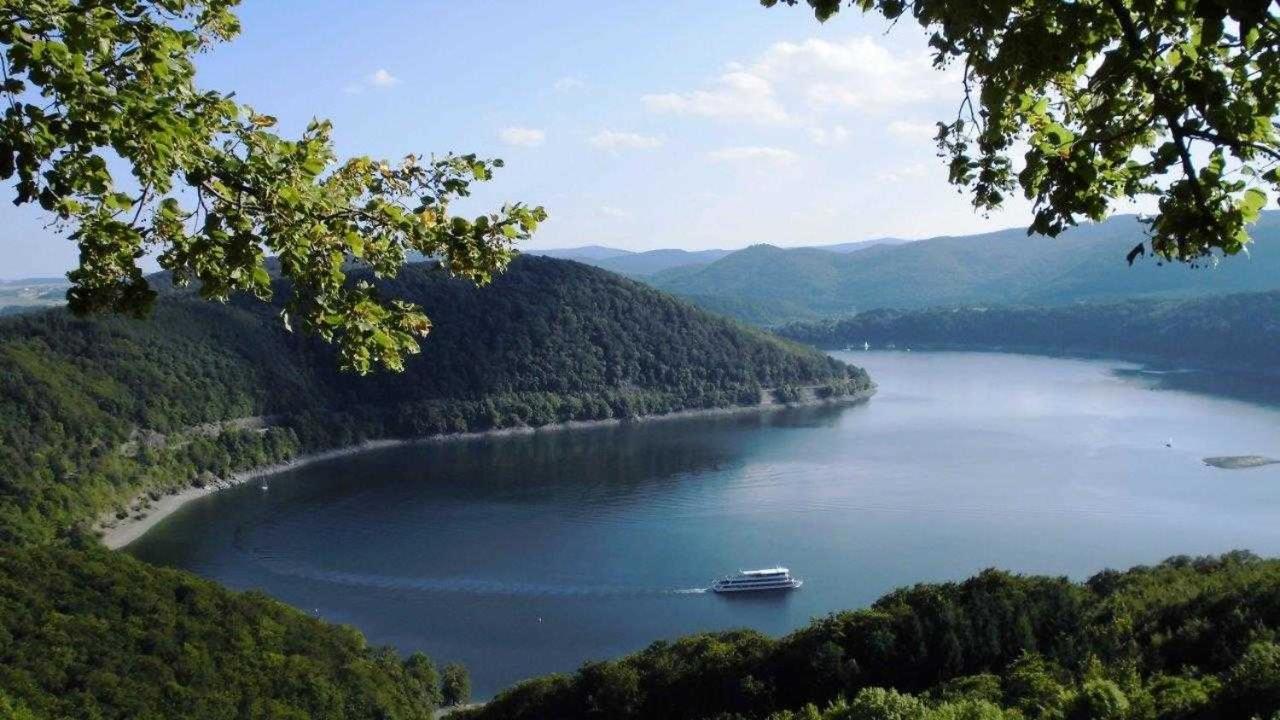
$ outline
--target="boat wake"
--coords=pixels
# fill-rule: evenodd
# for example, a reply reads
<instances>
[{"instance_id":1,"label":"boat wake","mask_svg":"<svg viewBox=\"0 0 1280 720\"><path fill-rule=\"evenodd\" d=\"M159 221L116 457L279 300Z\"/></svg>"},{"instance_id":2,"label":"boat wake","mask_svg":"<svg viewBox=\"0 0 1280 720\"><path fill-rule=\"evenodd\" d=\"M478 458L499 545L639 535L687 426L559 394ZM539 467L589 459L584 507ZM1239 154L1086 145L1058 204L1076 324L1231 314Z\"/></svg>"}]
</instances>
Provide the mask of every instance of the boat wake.
<instances>
[{"instance_id":1,"label":"boat wake","mask_svg":"<svg viewBox=\"0 0 1280 720\"><path fill-rule=\"evenodd\" d=\"M706 594L708 588L658 588L618 585L594 585L518 582L462 577L436 578L422 578L327 570L311 567L298 563L266 558L258 558L259 564L275 574L346 586L386 590L434 593L450 593L495 596L598 597L628 597Z\"/></svg>"}]
</instances>

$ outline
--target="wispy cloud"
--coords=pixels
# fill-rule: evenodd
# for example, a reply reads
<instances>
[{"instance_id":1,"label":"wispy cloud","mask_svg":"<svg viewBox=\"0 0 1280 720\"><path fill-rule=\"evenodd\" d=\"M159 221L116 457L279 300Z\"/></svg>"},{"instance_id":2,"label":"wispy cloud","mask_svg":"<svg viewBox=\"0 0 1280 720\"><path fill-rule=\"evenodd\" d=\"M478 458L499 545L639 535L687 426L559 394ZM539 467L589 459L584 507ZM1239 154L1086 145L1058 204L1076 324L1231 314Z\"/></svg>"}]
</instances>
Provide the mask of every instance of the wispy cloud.
<instances>
[{"instance_id":1,"label":"wispy cloud","mask_svg":"<svg viewBox=\"0 0 1280 720\"><path fill-rule=\"evenodd\" d=\"M532 128L512 126L501 129L499 135L500 140L508 145L524 147L536 147L542 145L545 141L546 136L543 130Z\"/></svg>"},{"instance_id":2,"label":"wispy cloud","mask_svg":"<svg viewBox=\"0 0 1280 720\"><path fill-rule=\"evenodd\" d=\"M629 220L634 218L634 214L630 211L612 206L604 205L598 209L601 215L616 220Z\"/></svg>"},{"instance_id":3,"label":"wispy cloud","mask_svg":"<svg viewBox=\"0 0 1280 720\"><path fill-rule=\"evenodd\" d=\"M400 84L401 80L385 69L379 67L368 79L369 83L375 87L388 88Z\"/></svg>"},{"instance_id":4,"label":"wispy cloud","mask_svg":"<svg viewBox=\"0 0 1280 720\"><path fill-rule=\"evenodd\" d=\"M590 137L587 142L592 146L597 148L616 152L622 150L637 150L654 149L662 146L665 142L662 138L644 135L636 133L616 131L604 129Z\"/></svg>"},{"instance_id":5,"label":"wispy cloud","mask_svg":"<svg viewBox=\"0 0 1280 720\"><path fill-rule=\"evenodd\" d=\"M925 142L936 137L938 131L937 124L913 121L894 120L887 127L888 132L896 137L915 142Z\"/></svg>"},{"instance_id":6,"label":"wispy cloud","mask_svg":"<svg viewBox=\"0 0 1280 720\"><path fill-rule=\"evenodd\" d=\"M400 84L401 80L383 67L375 71L358 82L350 83L343 87L343 91L349 94L358 94L369 88L378 89L387 89Z\"/></svg>"},{"instance_id":7,"label":"wispy cloud","mask_svg":"<svg viewBox=\"0 0 1280 720\"><path fill-rule=\"evenodd\" d=\"M744 69L723 74L710 89L681 93L648 94L641 98L646 108L653 112L731 119L744 119L762 123L783 123L792 119L775 96L773 84L767 79Z\"/></svg>"},{"instance_id":8,"label":"wispy cloud","mask_svg":"<svg viewBox=\"0 0 1280 720\"><path fill-rule=\"evenodd\" d=\"M720 149L708 153L709 158L718 162L758 162L783 165L792 164L798 160L799 156L792 151L781 148L765 146L740 146Z\"/></svg>"},{"instance_id":9,"label":"wispy cloud","mask_svg":"<svg viewBox=\"0 0 1280 720\"><path fill-rule=\"evenodd\" d=\"M558 79L553 83L552 88L558 92L567 92L584 88L586 83L579 78L571 76L567 76Z\"/></svg>"},{"instance_id":10,"label":"wispy cloud","mask_svg":"<svg viewBox=\"0 0 1280 720\"><path fill-rule=\"evenodd\" d=\"M816 144L822 146L836 146L845 144L848 140L850 136L848 129L842 125L837 125L831 128L815 127L808 128L808 133L812 141Z\"/></svg>"},{"instance_id":11,"label":"wispy cloud","mask_svg":"<svg viewBox=\"0 0 1280 720\"><path fill-rule=\"evenodd\" d=\"M936 99L953 86L954 73L937 71L926 53L902 53L891 50L872 37L860 36L837 42L814 38L799 43L777 42L750 63L730 63L725 72L703 88L686 91L649 94L642 97L643 105L652 112L735 120L746 120L762 124L789 124L815 128L830 124L835 116L854 114L875 114Z\"/></svg>"},{"instance_id":12,"label":"wispy cloud","mask_svg":"<svg viewBox=\"0 0 1280 720\"><path fill-rule=\"evenodd\" d=\"M926 176L928 172L928 168L923 164L919 163L914 163L877 173L876 180L883 183L897 183L922 178Z\"/></svg>"},{"instance_id":13,"label":"wispy cloud","mask_svg":"<svg viewBox=\"0 0 1280 720\"><path fill-rule=\"evenodd\" d=\"M951 77L936 70L926 53L895 53L870 36L858 36L839 43L813 38L800 43L781 42L770 47L756 63L756 72L788 88L813 109L839 108L873 112L934 99L951 83Z\"/></svg>"}]
</instances>

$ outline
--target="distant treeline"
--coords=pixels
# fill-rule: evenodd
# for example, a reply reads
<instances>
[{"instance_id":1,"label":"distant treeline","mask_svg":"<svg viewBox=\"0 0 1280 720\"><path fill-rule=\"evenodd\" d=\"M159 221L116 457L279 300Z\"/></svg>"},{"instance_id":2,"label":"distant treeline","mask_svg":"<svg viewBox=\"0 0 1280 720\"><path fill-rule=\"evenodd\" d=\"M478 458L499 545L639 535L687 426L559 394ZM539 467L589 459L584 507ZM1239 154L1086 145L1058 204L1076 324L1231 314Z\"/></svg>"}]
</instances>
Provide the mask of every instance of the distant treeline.
<instances>
[{"instance_id":1,"label":"distant treeline","mask_svg":"<svg viewBox=\"0 0 1280 720\"><path fill-rule=\"evenodd\" d=\"M431 265L417 264L382 286L387 295L417 301L431 312L435 328L404 373L361 377L339 372L330 347L316 339L282 330L273 309L254 302L208 303L179 292L169 293L145 322L116 317L77 319L59 309L0 320L0 508L0 544L44 543L112 508L129 513L124 501L145 490L158 495L239 470L283 460L302 452L347 445L365 440L668 413L677 410L758 404L765 387L787 396L795 386L819 385L827 395L855 392L870 385L865 373L810 349L702 312L661 293L594 268L563 261L526 256L485 289L452 280ZM220 430L219 422L269 415L269 427Z\"/></svg>"},{"instance_id":2,"label":"distant treeline","mask_svg":"<svg viewBox=\"0 0 1280 720\"><path fill-rule=\"evenodd\" d=\"M656 643L639 653L618 660L589 663L572 675L554 675L519 684L466 716L472 720L509 720L610 718L840 720L1270 720L1280 709L1280 563L1236 553L1216 558L1175 558L1156 566L1104 572L1079 585L1063 578L1023 577L992 570L960 583L918 585L888 594L867 609L833 614L778 640L747 630L695 635Z\"/></svg>"},{"instance_id":3,"label":"distant treeline","mask_svg":"<svg viewBox=\"0 0 1280 720\"><path fill-rule=\"evenodd\" d=\"M867 341L879 350L889 344L920 349L1006 349L1058 354L1078 354L1144 361L1152 360L1210 368L1273 373L1280 367L1280 291L1173 300L1137 300L1108 304L1082 304L1054 307L964 307L909 311L875 310L839 319L791 324L778 328L779 335L823 348L860 347Z\"/></svg>"}]
</instances>

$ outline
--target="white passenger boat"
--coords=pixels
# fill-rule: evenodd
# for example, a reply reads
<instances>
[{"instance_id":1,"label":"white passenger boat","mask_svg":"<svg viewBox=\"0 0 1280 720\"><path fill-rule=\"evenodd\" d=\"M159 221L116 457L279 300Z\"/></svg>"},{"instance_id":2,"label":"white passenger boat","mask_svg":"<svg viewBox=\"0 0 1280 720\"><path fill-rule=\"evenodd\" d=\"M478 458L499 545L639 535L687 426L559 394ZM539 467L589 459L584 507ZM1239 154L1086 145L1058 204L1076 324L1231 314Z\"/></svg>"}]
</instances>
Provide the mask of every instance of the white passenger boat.
<instances>
[{"instance_id":1,"label":"white passenger boat","mask_svg":"<svg viewBox=\"0 0 1280 720\"><path fill-rule=\"evenodd\" d=\"M795 589L801 587L802 581L791 576L789 570L783 567L777 567L768 569L744 570L735 575L725 577L715 581L710 588L715 592L721 593L759 591L786 590Z\"/></svg>"}]
</instances>

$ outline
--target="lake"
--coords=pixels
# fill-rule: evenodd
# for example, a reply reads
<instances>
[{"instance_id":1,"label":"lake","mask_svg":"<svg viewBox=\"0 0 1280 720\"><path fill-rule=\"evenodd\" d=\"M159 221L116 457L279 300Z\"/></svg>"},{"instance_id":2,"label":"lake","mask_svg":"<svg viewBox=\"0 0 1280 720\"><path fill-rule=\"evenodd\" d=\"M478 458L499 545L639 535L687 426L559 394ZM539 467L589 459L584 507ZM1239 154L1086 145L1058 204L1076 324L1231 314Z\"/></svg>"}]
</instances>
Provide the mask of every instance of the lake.
<instances>
[{"instance_id":1,"label":"lake","mask_svg":"<svg viewBox=\"0 0 1280 720\"><path fill-rule=\"evenodd\" d=\"M1082 578L1101 569L1244 548L1266 555L1280 555L1280 466L1232 471L1204 466L1206 455L1280 455L1280 408L1157 387L1157 380L1120 363L981 353L859 352L836 355L867 368L880 388L874 399L859 405L800 408L399 447L311 465L272 477L266 493L254 482L191 503L127 549L148 562L188 569L237 589L257 588L329 621L353 624L375 642L469 665L477 697L484 698L520 679L627 653L658 639L704 630L747 626L778 635L834 610L864 606L895 586L963 578L987 567ZM806 585L793 593L725 597L701 591L715 578L738 569L786 564Z\"/></svg>"}]
</instances>

